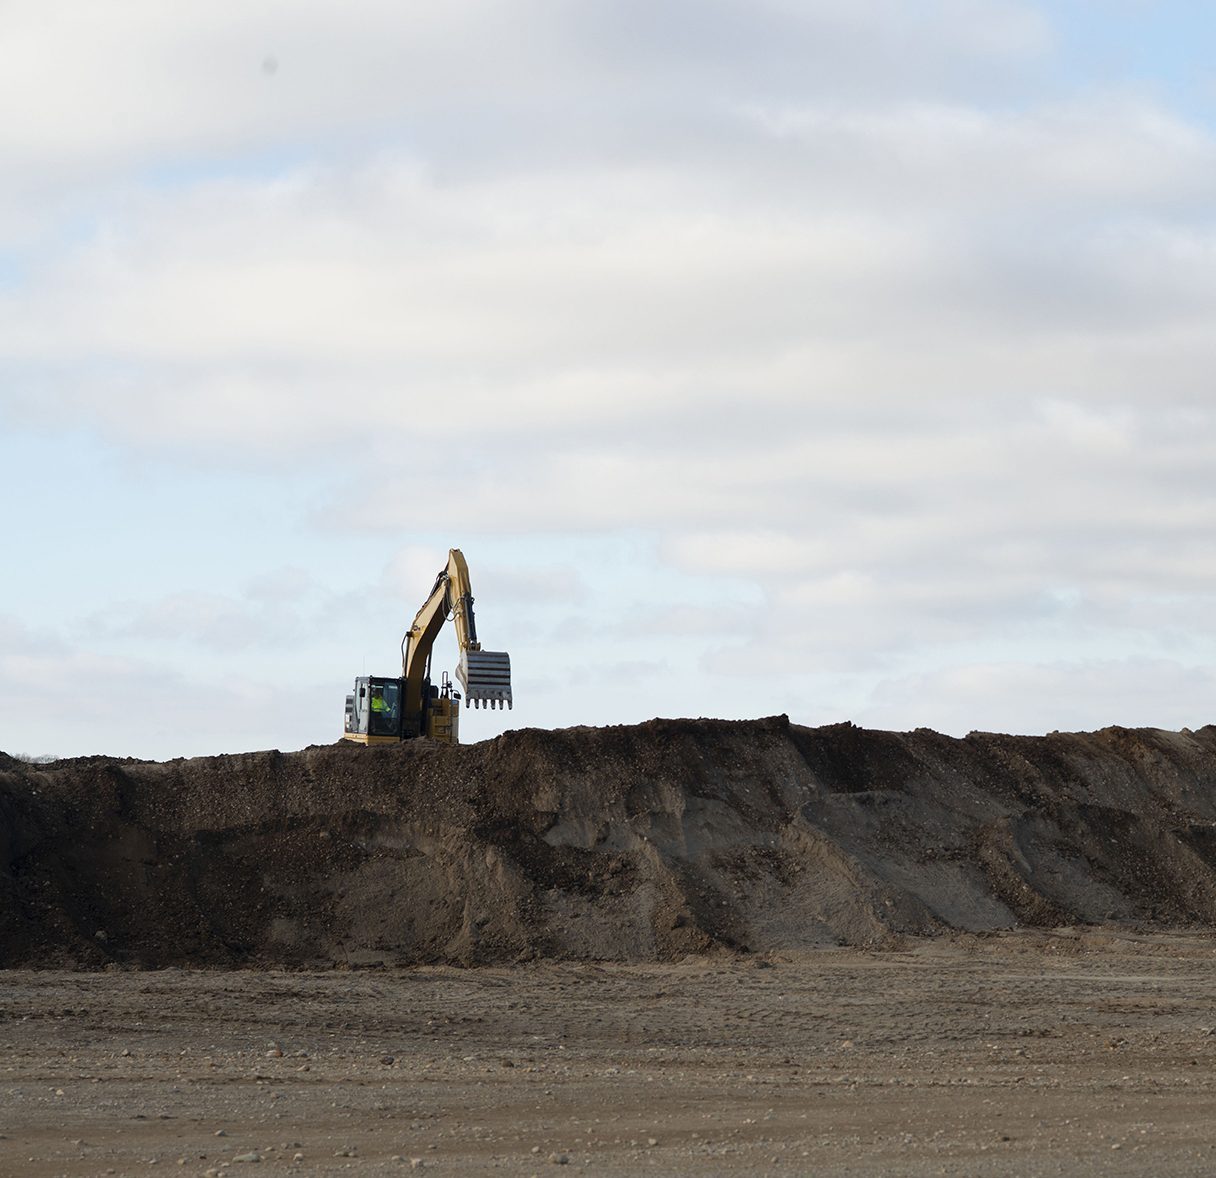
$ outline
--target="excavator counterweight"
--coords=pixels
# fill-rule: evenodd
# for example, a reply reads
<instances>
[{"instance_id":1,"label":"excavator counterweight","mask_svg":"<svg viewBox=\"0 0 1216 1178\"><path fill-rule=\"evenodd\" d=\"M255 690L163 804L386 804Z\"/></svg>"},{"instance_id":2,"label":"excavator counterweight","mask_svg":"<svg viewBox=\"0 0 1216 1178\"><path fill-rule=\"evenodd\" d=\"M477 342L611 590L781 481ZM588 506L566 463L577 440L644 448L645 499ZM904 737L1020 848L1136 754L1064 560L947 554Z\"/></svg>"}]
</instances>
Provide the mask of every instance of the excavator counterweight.
<instances>
[{"instance_id":1,"label":"excavator counterweight","mask_svg":"<svg viewBox=\"0 0 1216 1178\"><path fill-rule=\"evenodd\" d=\"M424 736L447 743L457 744L460 694L454 691L445 671L438 685L432 684L430 663L433 644L443 624L450 617L454 622L460 654L456 675L467 701L475 707L513 707L510 656L504 651L483 651L477 637L467 565L459 549L451 549L446 567L439 572L431 592L402 641L402 674L400 680L365 676L356 680L355 691L347 696L344 739L368 744L393 742Z\"/></svg>"}]
</instances>

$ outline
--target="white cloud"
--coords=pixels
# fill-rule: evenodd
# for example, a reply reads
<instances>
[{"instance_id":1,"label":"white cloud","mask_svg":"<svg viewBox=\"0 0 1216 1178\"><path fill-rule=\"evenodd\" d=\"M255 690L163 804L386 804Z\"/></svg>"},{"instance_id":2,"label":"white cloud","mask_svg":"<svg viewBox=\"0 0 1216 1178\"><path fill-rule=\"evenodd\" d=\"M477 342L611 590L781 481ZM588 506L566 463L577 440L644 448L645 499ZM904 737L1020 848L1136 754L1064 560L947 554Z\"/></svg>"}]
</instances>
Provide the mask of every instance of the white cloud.
<instances>
[{"instance_id":1,"label":"white cloud","mask_svg":"<svg viewBox=\"0 0 1216 1178\"><path fill-rule=\"evenodd\" d=\"M926 0L912 9L896 0L738 3L734 0L657 5L601 0L560 7L537 0L453 0L440 6L412 0L354 0L340 9L270 0L224 0L169 9L146 0L115 0L103 8L75 0L8 0L0 56L0 151L10 165L0 204L0 237L20 241L49 217L90 212L78 195L87 185L94 201L133 171L161 184L225 166L264 172L279 157L358 158L384 144L413 144L454 172L480 171L505 161L525 169L546 156L613 156L630 143L658 155L696 135L719 103L751 97L835 93L921 93L980 84L1046 51L1046 23L1031 5L999 0Z\"/></svg>"},{"instance_id":2,"label":"white cloud","mask_svg":"<svg viewBox=\"0 0 1216 1178\"><path fill-rule=\"evenodd\" d=\"M1034 78L1052 51L1052 30L1039 6L983 0L578 5L458 3L436 7L367 0L338 12L262 0L173 11L133 0L105 10L59 1L8 5L0 84L0 144L18 180L0 200L0 235L21 265L0 287L0 412L8 424L52 434L69 422L121 450L210 471L308 472L308 543L338 566L337 537L383 535L386 558L333 578L251 567L243 590L195 584L92 610L98 639L236 650L298 646L338 619L371 645L358 594L400 601L404 625L445 559L437 532L555 548L542 563L518 567L501 548L476 583L541 642L557 614L592 641L624 645L604 666L688 666L728 679L749 650L780 676L958 661L1004 667L1009 643L1060 644L1079 660L1131 645L1157 655L1202 618L1213 576L1214 367L1216 142L1208 130L1133 92L1046 93ZM568 537L647 536L650 584L702 586L697 600L605 601L599 585L624 576L609 557L590 571L567 556ZM578 666L572 653L537 679L568 683ZM964 680L938 677L934 690L966 700Z\"/></svg>"},{"instance_id":3,"label":"white cloud","mask_svg":"<svg viewBox=\"0 0 1216 1178\"><path fill-rule=\"evenodd\" d=\"M285 671L282 651L275 651L268 661L259 661L255 653L267 635L250 631L246 647L233 646L231 618L174 619L182 625L160 644L150 626L165 621L171 603L156 603L147 615L135 619L128 634L106 634L93 629L81 634L29 627L0 614L0 751L65 756L102 754L165 757L275 747L288 749L338 738L345 678L327 683L322 659L311 673L295 670L299 660L289 660ZM218 658L199 657L198 649L183 657L192 645L213 648Z\"/></svg>"},{"instance_id":4,"label":"white cloud","mask_svg":"<svg viewBox=\"0 0 1216 1178\"><path fill-rule=\"evenodd\" d=\"M921 725L960 735L970 730L1034 733L1091 729L1099 715L1104 726L1118 724L1130 727L1196 728L1212 721L1203 701L1211 698L1216 681L1211 668L1167 660L1127 659L1041 664L1011 663L965 665L883 681L875 691L872 702L859 714L860 721L877 727L906 725L908 716L924 717Z\"/></svg>"},{"instance_id":5,"label":"white cloud","mask_svg":"<svg viewBox=\"0 0 1216 1178\"><path fill-rule=\"evenodd\" d=\"M244 651L254 647L278 646L300 638L305 626L291 605L268 598L255 602L209 592L181 591L150 602L118 603L84 620L83 633L92 640L136 639L169 647L181 644L196 644L220 651Z\"/></svg>"}]
</instances>

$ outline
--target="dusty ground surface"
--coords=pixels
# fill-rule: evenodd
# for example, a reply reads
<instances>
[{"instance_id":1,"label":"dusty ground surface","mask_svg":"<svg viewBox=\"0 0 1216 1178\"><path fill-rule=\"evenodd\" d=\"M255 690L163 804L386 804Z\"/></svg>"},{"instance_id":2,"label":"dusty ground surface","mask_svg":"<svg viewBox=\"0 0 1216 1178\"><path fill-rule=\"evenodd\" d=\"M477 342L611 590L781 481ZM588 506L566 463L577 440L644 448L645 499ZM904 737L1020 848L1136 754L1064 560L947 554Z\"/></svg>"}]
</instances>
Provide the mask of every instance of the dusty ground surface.
<instances>
[{"instance_id":1,"label":"dusty ground surface","mask_svg":"<svg viewBox=\"0 0 1216 1178\"><path fill-rule=\"evenodd\" d=\"M1106 928L938 937L878 951L841 948L757 957L717 955L647 964L536 963L465 970L440 965L406 970L3 972L0 978L0 1173L32 1176L170 1173L355 1173L542 1174L1211 1174L1216 1168L1216 936Z\"/></svg>"}]
</instances>

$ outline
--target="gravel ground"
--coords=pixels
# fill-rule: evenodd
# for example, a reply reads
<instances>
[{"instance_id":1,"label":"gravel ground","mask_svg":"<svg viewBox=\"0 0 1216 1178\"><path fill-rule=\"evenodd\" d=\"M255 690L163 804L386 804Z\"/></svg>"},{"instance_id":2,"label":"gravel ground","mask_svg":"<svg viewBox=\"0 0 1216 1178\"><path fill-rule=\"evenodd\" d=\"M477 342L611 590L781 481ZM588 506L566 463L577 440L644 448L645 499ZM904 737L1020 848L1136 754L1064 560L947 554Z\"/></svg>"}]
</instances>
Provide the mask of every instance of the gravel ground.
<instances>
[{"instance_id":1,"label":"gravel ground","mask_svg":"<svg viewBox=\"0 0 1216 1178\"><path fill-rule=\"evenodd\" d=\"M186 1174L492 1173L921 1175L1210 1174L1216 1170L1216 939L1210 935L1067 930L918 941L885 951L825 950L794 956L697 958L672 965L538 965L470 970L0 972L0 1174L33 1175L147 1174L155 1166Z\"/></svg>"}]
</instances>

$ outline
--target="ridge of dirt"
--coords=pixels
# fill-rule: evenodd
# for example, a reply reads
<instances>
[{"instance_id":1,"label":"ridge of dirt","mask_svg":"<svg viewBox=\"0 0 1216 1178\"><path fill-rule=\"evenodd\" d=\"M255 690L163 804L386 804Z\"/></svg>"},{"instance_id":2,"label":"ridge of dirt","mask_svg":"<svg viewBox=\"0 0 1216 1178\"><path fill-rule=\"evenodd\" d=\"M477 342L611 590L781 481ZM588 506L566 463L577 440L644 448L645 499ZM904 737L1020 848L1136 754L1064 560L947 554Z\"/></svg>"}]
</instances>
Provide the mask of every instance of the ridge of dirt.
<instances>
[{"instance_id":1,"label":"ridge of dirt","mask_svg":"<svg viewBox=\"0 0 1216 1178\"><path fill-rule=\"evenodd\" d=\"M95 756L35 765L0 753L0 966L101 966L494 963L536 958L645 961L723 950L768 952L834 945L890 944L904 936L1109 922L1180 926L1216 924L1216 728L1177 732L1124 728L1040 737L876 732L848 725L802 728L782 716L753 721L655 720L634 726L513 731L481 744L446 748L423 740L372 749L346 743L157 763Z\"/></svg>"}]
</instances>

